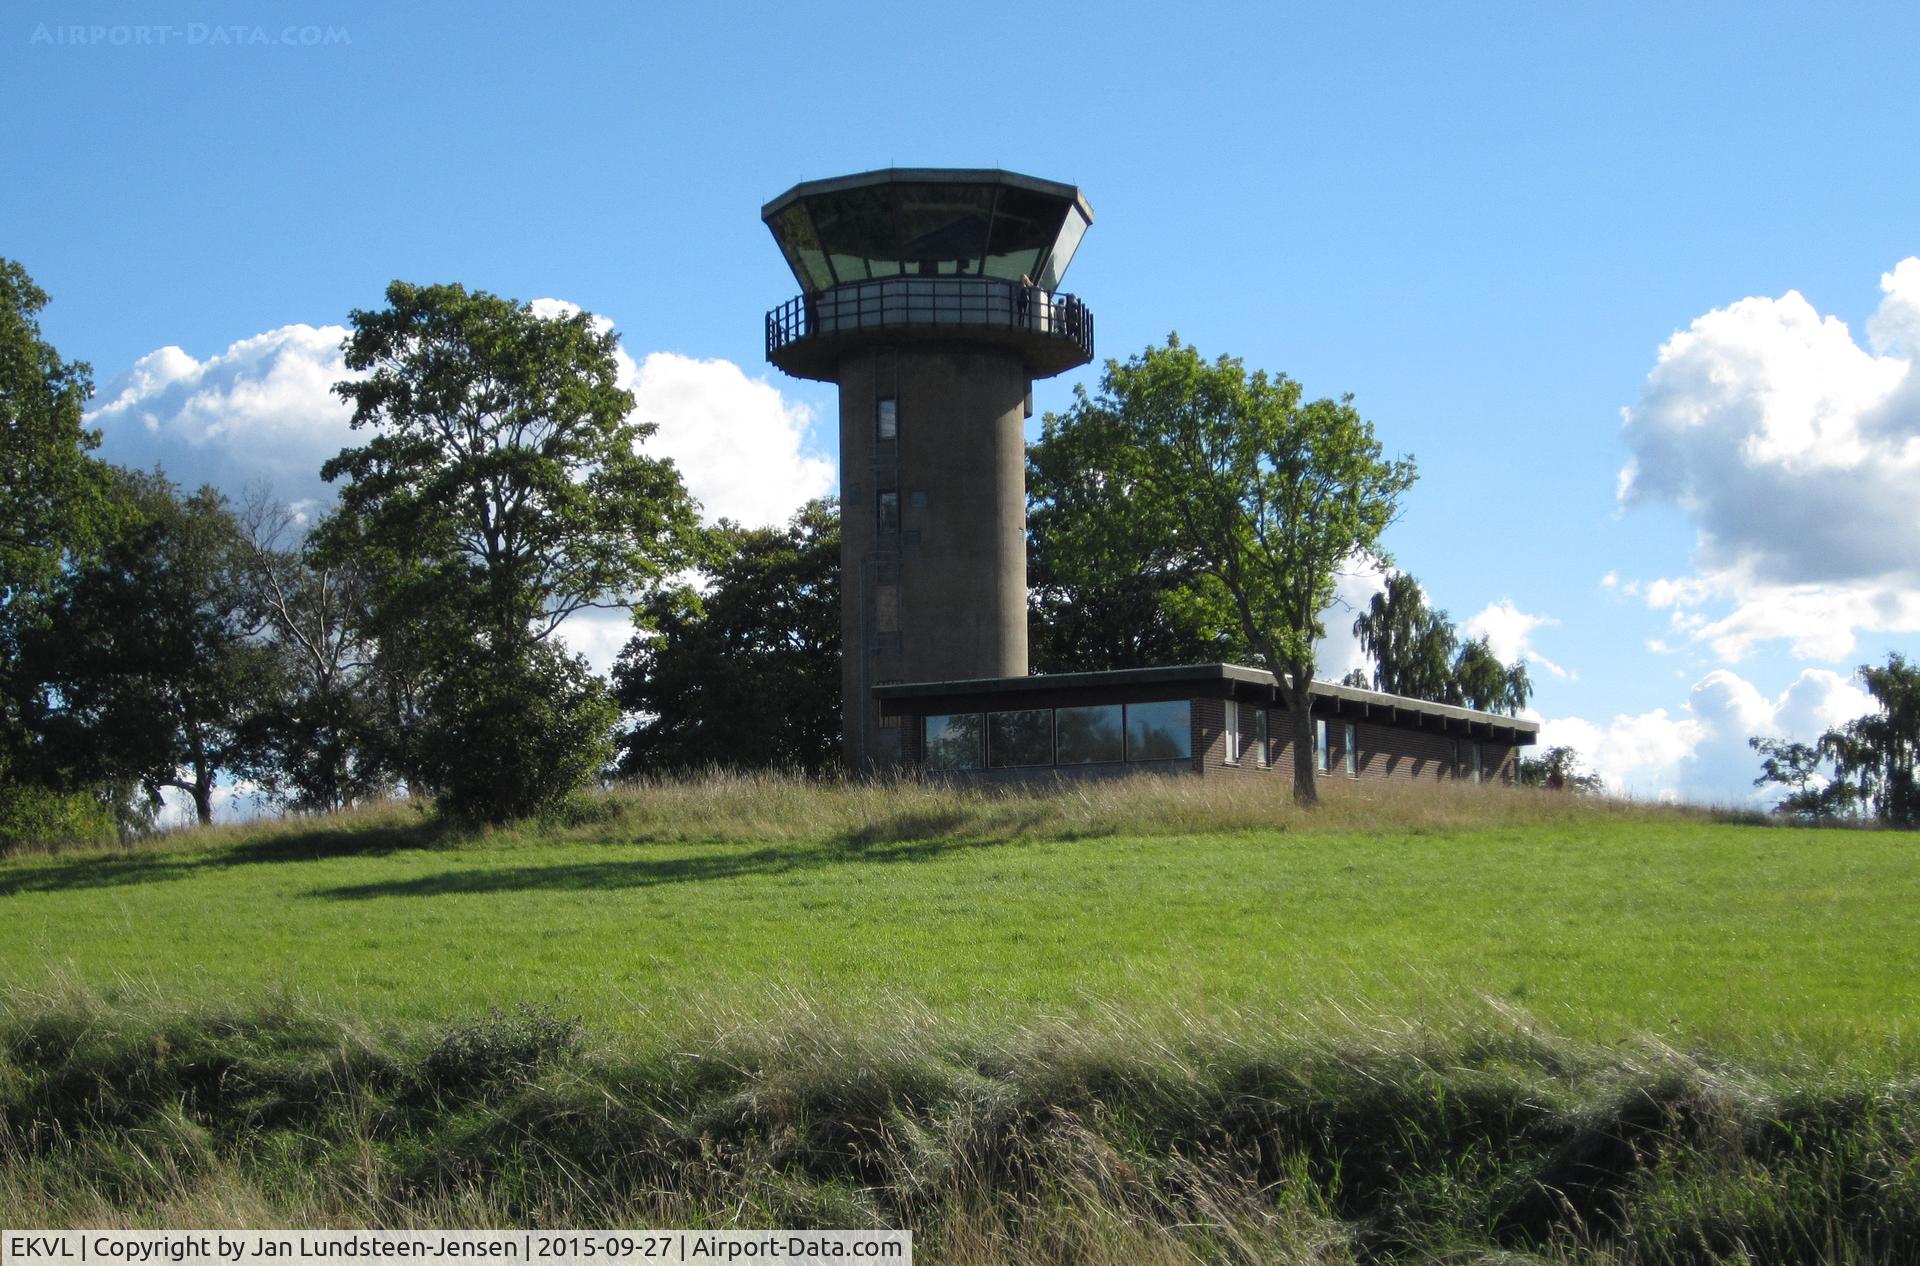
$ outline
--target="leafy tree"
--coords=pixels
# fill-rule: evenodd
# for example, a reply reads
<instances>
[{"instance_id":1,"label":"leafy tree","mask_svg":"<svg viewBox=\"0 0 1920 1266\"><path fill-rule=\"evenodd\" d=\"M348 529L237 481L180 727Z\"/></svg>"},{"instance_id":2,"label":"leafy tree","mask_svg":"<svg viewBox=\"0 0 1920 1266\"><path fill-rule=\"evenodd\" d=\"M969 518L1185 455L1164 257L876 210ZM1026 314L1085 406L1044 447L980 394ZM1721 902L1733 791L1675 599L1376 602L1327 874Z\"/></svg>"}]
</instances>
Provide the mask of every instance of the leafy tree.
<instances>
[{"instance_id":1,"label":"leafy tree","mask_svg":"<svg viewBox=\"0 0 1920 1266\"><path fill-rule=\"evenodd\" d=\"M18 262L0 258L0 610L11 610L19 599L50 584L77 545L100 535L103 513L108 509L106 468L86 455L99 444L99 434L83 426L83 408L92 393L91 370L86 363L65 361L41 335L38 316L49 300Z\"/></svg>"},{"instance_id":2,"label":"leafy tree","mask_svg":"<svg viewBox=\"0 0 1920 1266\"><path fill-rule=\"evenodd\" d=\"M1836 778L1821 768L1827 762L1820 746L1764 737L1749 738L1749 746L1763 755L1762 774L1754 779L1754 786L1783 785L1788 791L1772 808L1776 814L1816 821L1849 815L1858 801L1858 789L1851 782Z\"/></svg>"},{"instance_id":3,"label":"leafy tree","mask_svg":"<svg viewBox=\"0 0 1920 1266\"><path fill-rule=\"evenodd\" d=\"M1444 701L1452 691L1457 635L1445 612L1431 609L1417 581L1406 572L1389 573L1383 591L1372 596L1367 610L1356 616L1352 628L1363 650L1375 661L1373 689L1417 699Z\"/></svg>"},{"instance_id":4,"label":"leafy tree","mask_svg":"<svg viewBox=\"0 0 1920 1266\"><path fill-rule=\"evenodd\" d=\"M37 753L36 718L43 709L43 683L32 679L23 662L24 640L44 618L49 589L66 565L112 528L112 509L105 466L88 456L100 437L83 425L83 409L92 391L90 368L84 363L66 361L42 336L38 317L49 299L18 262L0 258L0 786L48 786L43 752Z\"/></svg>"},{"instance_id":5,"label":"leafy tree","mask_svg":"<svg viewBox=\"0 0 1920 1266\"><path fill-rule=\"evenodd\" d=\"M1237 618L1221 585L1209 575L1197 556L1164 551L1140 535L1152 526L1142 517L1098 513L1106 498L1109 475L1098 448L1107 438L1102 428L1088 425L1089 414L1079 410L1044 418L1042 437L1027 452L1028 582L1031 660L1039 672L1090 671L1234 659L1246 654Z\"/></svg>"},{"instance_id":6,"label":"leafy tree","mask_svg":"<svg viewBox=\"0 0 1920 1266\"><path fill-rule=\"evenodd\" d=\"M614 671L615 696L623 710L639 718L623 738L622 772L710 767L795 768L821 773L839 767L841 737L840 698L839 515L832 500L816 500L803 507L784 530L720 524L702 588L685 585L662 591L635 610L636 635L626 646Z\"/></svg>"},{"instance_id":7,"label":"leafy tree","mask_svg":"<svg viewBox=\"0 0 1920 1266\"><path fill-rule=\"evenodd\" d=\"M1920 785L1916 781L1916 762L1920 760L1920 665L1911 665L1899 653L1890 654L1885 666L1862 665L1857 672L1878 705L1877 710L1825 732L1815 745L1763 737L1749 738L1749 745L1763 756L1761 773L1753 785L1781 784L1787 792L1775 806L1776 813L1814 820L1852 816L1864 809L1874 821L1887 826L1910 828L1920 824Z\"/></svg>"},{"instance_id":8,"label":"leafy tree","mask_svg":"<svg viewBox=\"0 0 1920 1266\"><path fill-rule=\"evenodd\" d=\"M487 647L460 671L437 673L429 689L412 775L420 786L438 796L442 808L457 819L492 823L545 814L559 807L576 788L600 775L614 755L613 732L619 714L606 686L588 670L583 660L549 644L534 642L503 648Z\"/></svg>"},{"instance_id":9,"label":"leafy tree","mask_svg":"<svg viewBox=\"0 0 1920 1266\"><path fill-rule=\"evenodd\" d=\"M383 310L354 312L345 350L348 367L364 375L334 387L354 408L352 426L375 432L366 445L345 450L322 469L328 480L344 479L340 511L323 537L323 558L361 557L370 572L365 630L408 689L410 731L402 752L410 782L440 793L449 812L493 821L539 810L555 792L538 780L591 773L592 732L611 706L580 665L544 645L563 619L584 608L628 606L692 558L696 510L671 462L641 455L639 445L655 428L629 421L633 397L616 383L616 336L585 313L543 318L526 304L453 285L423 287L394 282ZM489 791L458 773L475 745L528 763L517 775L497 774ZM543 731L497 702L523 699L538 688L563 692L542 700ZM482 687L502 692L498 701L474 693ZM441 747L457 738L464 751Z\"/></svg>"},{"instance_id":10,"label":"leafy tree","mask_svg":"<svg viewBox=\"0 0 1920 1266\"><path fill-rule=\"evenodd\" d=\"M1134 542L1149 566L1191 565L1218 587L1235 613L1246 648L1279 677L1293 719L1294 795L1302 804L1317 801L1310 696L1322 613L1333 602L1336 570L1354 556L1380 556L1379 540L1416 475L1410 459L1389 460L1349 398L1303 401L1299 383L1246 369L1229 356L1210 363L1172 336L1165 347L1152 347L1125 363L1108 361L1097 399L1078 392L1069 425L1084 427L1103 477L1086 513L1115 522L1114 539Z\"/></svg>"},{"instance_id":11,"label":"leafy tree","mask_svg":"<svg viewBox=\"0 0 1920 1266\"><path fill-rule=\"evenodd\" d=\"M543 318L526 304L453 285L421 287L395 281L387 290L387 309L353 311L345 363L365 376L336 384L335 391L354 405L352 427L376 431L368 444L345 450L322 468L327 480L345 479L340 510L384 567L382 603L432 611L450 640L543 641L567 616L587 607L621 607L685 561L696 523L695 509L670 461L643 456L638 446L656 427L628 421L634 397L617 383L616 336L584 313Z\"/></svg>"},{"instance_id":12,"label":"leafy tree","mask_svg":"<svg viewBox=\"0 0 1920 1266\"><path fill-rule=\"evenodd\" d=\"M1858 675L1878 705L1877 710L1826 733L1820 741L1821 752L1834 762L1834 783L1846 785L1877 821L1885 825L1903 827L1920 826L1920 783L1916 779L1916 761L1920 759L1920 665L1910 665L1902 655L1893 652L1884 666L1861 665Z\"/></svg>"},{"instance_id":13,"label":"leafy tree","mask_svg":"<svg viewBox=\"0 0 1920 1266\"><path fill-rule=\"evenodd\" d=\"M155 806L167 787L187 792L201 824L212 821L212 796L220 774L242 770L247 762L249 725L258 702L277 693L272 657L255 637L242 570L241 533L223 497L209 487L185 497L161 473L121 472L117 478L131 526L58 581L50 597L46 622L29 637L24 659L47 688L48 711L40 727L55 765L86 784L138 783Z\"/></svg>"},{"instance_id":14,"label":"leafy tree","mask_svg":"<svg viewBox=\"0 0 1920 1266\"><path fill-rule=\"evenodd\" d=\"M1516 716L1527 704L1531 691L1530 677L1523 662L1503 666L1493 653L1486 636L1470 640L1461 646L1451 668L1444 701L1484 711L1504 711Z\"/></svg>"},{"instance_id":15,"label":"leafy tree","mask_svg":"<svg viewBox=\"0 0 1920 1266\"><path fill-rule=\"evenodd\" d=\"M1487 637L1462 642L1446 611L1431 609L1418 583L1406 572L1389 573L1383 591L1372 596L1368 609L1354 618L1353 629L1364 651L1375 659L1374 688L1394 694L1517 715L1528 704L1533 683L1522 661L1503 666L1493 654Z\"/></svg>"},{"instance_id":16,"label":"leafy tree","mask_svg":"<svg viewBox=\"0 0 1920 1266\"><path fill-rule=\"evenodd\" d=\"M1564 790L1582 794L1598 794L1605 784L1599 774L1584 769L1582 759L1573 747L1563 745L1550 748L1537 757L1521 757L1518 767L1519 785L1553 790Z\"/></svg>"},{"instance_id":17,"label":"leafy tree","mask_svg":"<svg viewBox=\"0 0 1920 1266\"><path fill-rule=\"evenodd\" d=\"M1368 676L1363 670L1356 668L1350 670L1341 678L1340 685L1363 690L1369 690L1374 688Z\"/></svg>"}]
</instances>

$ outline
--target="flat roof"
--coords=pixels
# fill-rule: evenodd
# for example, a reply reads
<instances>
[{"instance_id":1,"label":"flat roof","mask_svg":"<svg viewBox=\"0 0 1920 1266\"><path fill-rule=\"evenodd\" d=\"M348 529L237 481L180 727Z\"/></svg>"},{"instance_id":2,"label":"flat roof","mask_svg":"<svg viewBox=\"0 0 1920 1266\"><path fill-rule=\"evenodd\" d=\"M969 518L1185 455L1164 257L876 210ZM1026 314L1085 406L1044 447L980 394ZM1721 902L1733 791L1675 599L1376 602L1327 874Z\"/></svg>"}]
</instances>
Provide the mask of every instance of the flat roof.
<instances>
[{"instance_id":1,"label":"flat roof","mask_svg":"<svg viewBox=\"0 0 1920 1266\"><path fill-rule=\"evenodd\" d=\"M1001 169L891 167L799 183L763 205L761 218L769 222L782 210L803 198L893 183L952 185L960 184L1003 185L1062 199L1076 206L1089 223L1094 219L1091 206L1076 186Z\"/></svg>"},{"instance_id":2,"label":"flat roof","mask_svg":"<svg viewBox=\"0 0 1920 1266\"><path fill-rule=\"evenodd\" d=\"M979 698L983 703L997 696L1112 689L1193 687L1210 688L1209 693L1232 695L1237 685L1280 698L1280 682L1271 671L1227 662L1128 669L926 682L896 682L872 687L875 699L905 703L915 700ZM1372 708L1512 731L1516 735L1537 736L1539 723L1529 719L1317 680L1310 685L1311 697Z\"/></svg>"}]
</instances>

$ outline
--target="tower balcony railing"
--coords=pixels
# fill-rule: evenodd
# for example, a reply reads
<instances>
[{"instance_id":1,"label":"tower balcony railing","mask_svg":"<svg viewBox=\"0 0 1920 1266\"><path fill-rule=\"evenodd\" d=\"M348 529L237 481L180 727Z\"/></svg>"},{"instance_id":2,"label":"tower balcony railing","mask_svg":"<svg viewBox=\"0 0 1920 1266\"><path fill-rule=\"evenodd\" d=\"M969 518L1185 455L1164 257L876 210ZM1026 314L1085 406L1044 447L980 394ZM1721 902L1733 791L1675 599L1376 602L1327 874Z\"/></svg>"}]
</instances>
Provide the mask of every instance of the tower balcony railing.
<instances>
[{"instance_id":1,"label":"tower balcony railing","mask_svg":"<svg viewBox=\"0 0 1920 1266\"><path fill-rule=\"evenodd\" d=\"M843 284L826 291L799 296L766 314L766 353L770 360L805 340L900 329L1006 332L1069 343L1071 363L1087 363L1093 355L1093 315L1076 296L996 279L953 277L898 277Z\"/></svg>"}]
</instances>

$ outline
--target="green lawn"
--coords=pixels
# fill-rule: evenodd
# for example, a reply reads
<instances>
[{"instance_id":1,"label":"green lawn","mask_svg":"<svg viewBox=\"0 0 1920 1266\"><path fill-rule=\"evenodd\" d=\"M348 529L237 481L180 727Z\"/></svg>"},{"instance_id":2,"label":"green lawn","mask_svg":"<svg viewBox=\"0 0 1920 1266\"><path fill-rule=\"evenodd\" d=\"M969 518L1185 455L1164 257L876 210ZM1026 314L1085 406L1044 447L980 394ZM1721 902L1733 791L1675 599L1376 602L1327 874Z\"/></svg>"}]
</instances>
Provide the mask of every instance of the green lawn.
<instances>
[{"instance_id":1,"label":"green lawn","mask_svg":"<svg viewBox=\"0 0 1920 1266\"><path fill-rule=\"evenodd\" d=\"M1605 1041L1650 1032L1687 1047L1913 1065L1920 1032L1920 841L1908 834L1770 829L1645 812L1437 829L1402 824L1382 832L1275 827L1142 835L993 827L993 819L921 822L904 830L772 839L682 840L618 819L564 839L512 833L449 845L408 824L231 836L134 853L0 861L0 975L27 994L79 984L105 994L224 1001L287 994L377 1020L427 1020L531 1000L616 1030L666 1031L719 1016L767 1016L800 1002L883 1023L907 1004L944 1019L1001 1024L1045 1017L1240 1012L1319 1019L1342 1012L1418 1018L1511 1003L1557 1032Z\"/></svg>"}]
</instances>

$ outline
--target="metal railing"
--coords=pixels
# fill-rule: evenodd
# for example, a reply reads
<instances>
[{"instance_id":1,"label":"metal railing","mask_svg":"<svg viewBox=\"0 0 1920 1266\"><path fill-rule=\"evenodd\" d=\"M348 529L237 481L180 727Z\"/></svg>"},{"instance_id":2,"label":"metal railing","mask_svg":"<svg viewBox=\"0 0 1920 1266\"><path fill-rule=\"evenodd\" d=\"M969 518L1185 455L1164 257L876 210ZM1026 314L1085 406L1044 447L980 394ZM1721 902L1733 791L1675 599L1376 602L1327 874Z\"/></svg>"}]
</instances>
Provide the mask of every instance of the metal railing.
<instances>
[{"instance_id":1,"label":"metal railing","mask_svg":"<svg viewBox=\"0 0 1920 1266\"><path fill-rule=\"evenodd\" d=\"M902 278L848 283L817 294L798 296L766 315L766 349L769 359L781 349L804 339L890 328L931 326L1010 330L1071 340L1087 360L1093 356L1093 321L1091 311L1076 297L1010 282L975 278Z\"/></svg>"}]
</instances>

